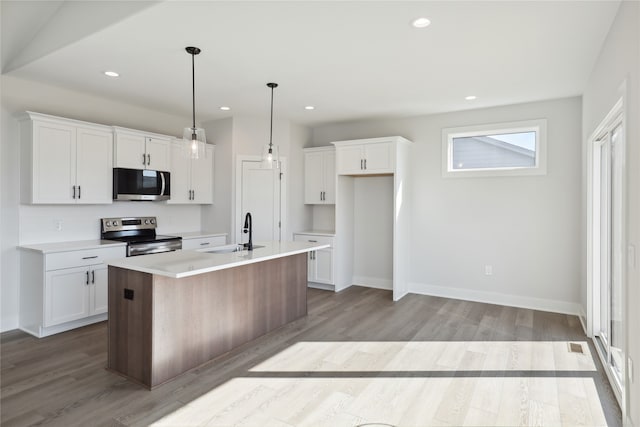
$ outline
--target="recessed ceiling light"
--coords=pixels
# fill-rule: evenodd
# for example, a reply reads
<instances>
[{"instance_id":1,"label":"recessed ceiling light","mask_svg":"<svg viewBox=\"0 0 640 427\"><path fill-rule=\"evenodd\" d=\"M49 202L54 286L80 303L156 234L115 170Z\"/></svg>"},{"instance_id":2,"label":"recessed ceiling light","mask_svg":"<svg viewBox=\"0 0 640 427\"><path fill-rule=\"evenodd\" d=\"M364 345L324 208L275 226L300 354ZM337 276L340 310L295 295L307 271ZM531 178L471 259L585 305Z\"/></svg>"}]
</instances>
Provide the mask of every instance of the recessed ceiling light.
<instances>
[{"instance_id":1,"label":"recessed ceiling light","mask_svg":"<svg viewBox=\"0 0 640 427\"><path fill-rule=\"evenodd\" d=\"M315 108L314 106L310 105L304 107L306 111L307 110L314 110Z\"/></svg>"},{"instance_id":2,"label":"recessed ceiling light","mask_svg":"<svg viewBox=\"0 0 640 427\"><path fill-rule=\"evenodd\" d=\"M470 95L471 96L467 96L466 95L465 100L475 100L476 98L476 96Z\"/></svg>"},{"instance_id":3,"label":"recessed ceiling light","mask_svg":"<svg viewBox=\"0 0 640 427\"><path fill-rule=\"evenodd\" d=\"M423 17L415 19L412 23L412 26L416 28L424 28L430 25L431 21L428 19Z\"/></svg>"},{"instance_id":4,"label":"recessed ceiling light","mask_svg":"<svg viewBox=\"0 0 640 427\"><path fill-rule=\"evenodd\" d=\"M222 106L221 105L220 110L227 111L231 110L231 107L226 106Z\"/></svg>"},{"instance_id":5,"label":"recessed ceiling light","mask_svg":"<svg viewBox=\"0 0 640 427\"><path fill-rule=\"evenodd\" d=\"M118 73L114 71L105 71L104 74L109 77L119 77L119 73Z\"/></svg>"}]
</instances>

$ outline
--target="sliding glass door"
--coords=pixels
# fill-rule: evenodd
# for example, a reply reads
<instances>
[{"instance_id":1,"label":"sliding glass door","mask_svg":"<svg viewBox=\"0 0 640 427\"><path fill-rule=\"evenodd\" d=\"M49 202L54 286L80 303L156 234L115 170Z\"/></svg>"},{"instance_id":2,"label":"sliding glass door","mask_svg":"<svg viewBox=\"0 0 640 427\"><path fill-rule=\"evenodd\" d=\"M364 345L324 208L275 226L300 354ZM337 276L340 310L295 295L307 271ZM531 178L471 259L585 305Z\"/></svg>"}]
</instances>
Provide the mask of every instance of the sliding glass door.
<instances>
[{"instance_id":1,"label":"sliding glass door","mask_svg":"<svg viewBox=\"0 0 640 427\"><path fill-rule=\"evenodd\" d=\"M618 116L605 125L603 131L594 142L594 211L595 225L597 230L594 234L594 262L599 263L594 271L598 272L593 282L595 286L594 311L595 316L594 331L600 344L605 364L621 392L624 388L624 363L623 350L624 346L623 325L624 318L623 277L623 173L624 153L622 139L623 126L622 116Z\"/></svg>"}]
</instances>

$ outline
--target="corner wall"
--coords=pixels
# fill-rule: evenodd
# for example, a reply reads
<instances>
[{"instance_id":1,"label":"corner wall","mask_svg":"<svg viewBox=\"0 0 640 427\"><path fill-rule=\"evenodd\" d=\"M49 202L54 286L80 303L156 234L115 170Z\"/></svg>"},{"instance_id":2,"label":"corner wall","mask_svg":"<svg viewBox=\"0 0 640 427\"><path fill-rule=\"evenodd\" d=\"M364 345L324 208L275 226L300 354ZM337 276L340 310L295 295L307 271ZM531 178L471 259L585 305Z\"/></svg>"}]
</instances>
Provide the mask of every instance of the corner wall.
<instances>
[{"instance_id":1,"label":"corner wall","mask_svg":"<svg viewBox=\"0 0 640 427\"><path fill-rule=\"evenodd\" d=\"M332 141L398 135L414 141L409 148L411 175L411 219L413 239L409 251L411 255L410 292L431 294L577 314L579 310L580 258L582 252L580 219L581 163L581 97L563 99L402 119L370 120L319 126L313 129L313 146L323 146ZM541 176L471 178L443 178L441 174L441 128L525 120L547 118L548 174ZM493 265L493 276L484 275L484 265Z\"/></svg>"}]
</instances>

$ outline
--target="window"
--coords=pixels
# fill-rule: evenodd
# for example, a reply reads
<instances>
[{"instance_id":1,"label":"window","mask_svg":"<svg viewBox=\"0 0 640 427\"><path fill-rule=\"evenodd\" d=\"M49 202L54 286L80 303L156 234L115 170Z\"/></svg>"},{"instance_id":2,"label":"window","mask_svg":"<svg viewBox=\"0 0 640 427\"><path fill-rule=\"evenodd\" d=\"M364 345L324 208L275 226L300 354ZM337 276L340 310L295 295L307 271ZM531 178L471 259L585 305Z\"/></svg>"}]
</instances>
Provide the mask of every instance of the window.
<instances>
[{"instance_id":1,"label":"window","mask_svg":"<svg viewBox=\"0 0 640 427\"><path fill-rule=\"evenodd\" d=\"M519 175L537 175L546 174L546 119L528 121L443 129L442 134L442 171L443 177L512 176Z\"/></svg>"}]
</instances>

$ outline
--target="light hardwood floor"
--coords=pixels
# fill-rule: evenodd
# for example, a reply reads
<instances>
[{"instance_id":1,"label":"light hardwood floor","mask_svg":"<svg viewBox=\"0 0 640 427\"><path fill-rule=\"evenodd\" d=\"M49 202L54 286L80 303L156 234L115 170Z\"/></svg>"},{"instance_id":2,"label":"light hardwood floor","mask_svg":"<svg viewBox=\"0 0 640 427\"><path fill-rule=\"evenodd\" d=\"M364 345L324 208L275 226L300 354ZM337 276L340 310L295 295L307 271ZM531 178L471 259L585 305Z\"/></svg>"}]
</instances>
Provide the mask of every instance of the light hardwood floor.
<instances>
[{"instance_id":1,"label":"light hardwood floor","mask_svg":"<svg viewBox=\"0 0 640 427\"><path fill-rule=\"evenodd\" d=\"M529 310L425 296L411 295L394 304L388 291L353 287L339 294L309 289L309 315L268 334L151 391L105 370L107 354L106 322L38 340L15 330L1 335L1 395L0 406L2 425L119 426L247 425L254 426L424 426L602 425L621 426L621 414L589 339L584 336L577 317ZM568 342L581 343L585 354L569 353Z\"/></svg>"}]
</instances>

